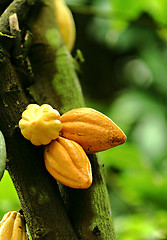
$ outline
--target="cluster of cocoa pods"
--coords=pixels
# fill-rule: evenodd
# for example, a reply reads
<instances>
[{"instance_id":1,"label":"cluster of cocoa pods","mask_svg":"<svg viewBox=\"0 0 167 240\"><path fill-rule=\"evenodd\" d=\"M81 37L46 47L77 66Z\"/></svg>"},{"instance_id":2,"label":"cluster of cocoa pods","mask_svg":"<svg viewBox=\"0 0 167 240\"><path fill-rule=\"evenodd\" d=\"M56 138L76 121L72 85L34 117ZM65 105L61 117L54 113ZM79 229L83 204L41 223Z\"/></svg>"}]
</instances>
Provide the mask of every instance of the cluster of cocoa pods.
<instances>
[{"instance_id":1,"label":"cluster of cocoa pods","mask_svg":"<svg viewBox=\"0 0 167 240\"><path fill-rule=\"evenodd\" d=\"M46 104L40 106L36 104L30 104L22 114L22 118L19 122L19 126L24 137L29 140L35 145L46 145L44 151L44 159L46 168L51 175L57 180L65 185L74 188L82 188L80 189L88 188L92 182L92 171L90 162L87 154L97 153L119 145L125 142L126 138L125 134L122 131L113 121L103 114L91 108L82 107L82 108L73 109L60 116L57 110L53 109L50 105Z\"/></svg>"}]
</instances>

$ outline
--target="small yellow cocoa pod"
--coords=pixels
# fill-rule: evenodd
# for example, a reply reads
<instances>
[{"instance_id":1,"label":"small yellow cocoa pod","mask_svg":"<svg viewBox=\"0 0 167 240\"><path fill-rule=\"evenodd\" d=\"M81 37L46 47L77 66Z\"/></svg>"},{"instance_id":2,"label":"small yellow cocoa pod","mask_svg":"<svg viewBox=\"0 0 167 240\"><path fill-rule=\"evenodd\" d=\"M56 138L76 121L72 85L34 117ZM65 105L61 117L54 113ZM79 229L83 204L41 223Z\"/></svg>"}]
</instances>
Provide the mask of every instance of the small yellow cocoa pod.
<instances>
[{"instance_id":1,"label":"small yellow cocoa pod","mask_svg":"<svg viewBox=\"0 0 167 240\"><path fill-rule=\"evenodd\" d=\"M59 136L56 140L52 141L49 145L45 147L44 154L45 166L49 173L57 180L63 184L70 187L75 188L79 188L83 189L87 188L91 185L92 181L92 175L91 166L88 158L86 154L82 148L79 144L71 140L66 139Z\"/></svg>"},{"instance_id":2,"label":"small yellow cocoa pod","mask_svg":"<svg viewBox=\"0 0 167 240\"><path fill-rule=\"evenodd\" d=\"M28 240L28 239L25 226L23 217L20 213L15 211L11 211L11 212L6 213L0 223L0 240Z\"/></svg>"},{"instance_id":3,"label":"small yellow cocoa pod","mask_svg":"<svg viewBox=\"0 0 167 240\"><path fill-rule=\"evenodd\" d=\"M66 4L64 0L53 0L54 6L55 18L56 16L58 26L63 39L69 50L72 51L75 41L76 36L76 32L75 25L72 14L70 10Z\"/></svg>"},{"instance_id":4,"label":"small yellow cocoa pod","mask_svg":"<svg viewBox=\"0 0 167 240\"><path fill-rule=\"evenodd\" d=\"M49 105L48 104L44 104L40 106L36 104L30 104L22 114L22 118L19 122L19 126L21 130L22 135L27 139L31 141L34 145L38 146L44 144L42 145L46 145L59 136L59 132L62 128L62 124L60 121L60 115L58 111L54 109Z\"/></svg>"},{"instance_id":5,"label":"small yellow cocoa pod","mask_svg":"<svg viewBox=\"0 0 167 240\"><path fill-rule=\"evenodd\" d=\"M76 142L82 146L86 153L95 153L106 150L108 149L124 143L126 140L126 136L118 126L110 119L101 113L93 109L89 108L80 108L76 109L73 109L67 112L60 117L60 121L62 122L63 126L61 131L60 136L70 139Z\"/></svg>"}]
</instances>

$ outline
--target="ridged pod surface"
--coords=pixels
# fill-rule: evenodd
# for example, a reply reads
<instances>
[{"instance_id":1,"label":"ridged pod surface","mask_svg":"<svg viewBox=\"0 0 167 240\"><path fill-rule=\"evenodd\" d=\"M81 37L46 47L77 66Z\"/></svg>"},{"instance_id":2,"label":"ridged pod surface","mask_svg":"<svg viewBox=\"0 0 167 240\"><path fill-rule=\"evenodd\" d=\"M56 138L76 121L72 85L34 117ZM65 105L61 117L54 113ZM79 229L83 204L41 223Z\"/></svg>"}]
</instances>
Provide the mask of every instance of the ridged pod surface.
<instances>
[{"instance_id":1,"label":"ridged pod surface","mask_svg":"<svg viewBox=\"0 0 167 240\"><path fill-rule=\"evenodd\" d=\"M76 142L82 146L86 153L95 153L106 150L124 143L126 141L126 137L122 130L109 118L103 114L93 109L89 108L76 108L78 109L73 109L67 112L60 117L60 121L62 122L63 126L61 131L60 136L70 139Z\"/></svg>"},{"instance_id":2,"label":"ridged pod surface","mask_svg":"<svg viewBox=\"0 0 167 240\"><path fill-rule=\"evenodd\" d=\"M53 0L55 13L55 18L56 16L58 26L63 39L69 50L72 51L75 41L76 36L76 32L74 20L72 14L70 10L66 4L64 0Z\"/></svg>"},{"instance_id":3,"label":"ridged pod surface","mask_svg":"<svg viewBox=\"0 0 167 240\"><path fill-rule=\"evenodd\" d=\"M26 235L26 230L24 222L22 215L19 212L13 211L6 213L0 223L0 240L28 240L27 233Z\"/></svg>"},{"instance_id":4,"label":"ridged pod surface","mask_svg":"<svg viewBox=\"0 0 167 240\"><path fill-rule=\"evenodd\" d=\"M48 104L44 104L40 106L36 104L29 104L26 109L22 114L22 118L19 122L19 126L21 130L22 135L27 139L31 141L31 143L37 146L42 145L46 145L59 136L59 131L60 131L62 127L62 123L60 121L60 115L58 111L54 109L49 105Z\"/></svg>"},{"instance_id":5,"label":"ridged pod surface","mask_svg":"<svg viewBox=\"0 0 167 240\"><path fill-rule=\"evenodd\" d=\"M71 140L66 139L59 136L56 140L52 141L49 145L45 147L44 154L45 164L46 168L51 175L57 180L63 184L70 187L75 188L80 188L82 189L87 188L91 185L92 181L92 175L91 166L88 158L86 154L82 148L79 144Z\"/></svg>"}]
</instances>

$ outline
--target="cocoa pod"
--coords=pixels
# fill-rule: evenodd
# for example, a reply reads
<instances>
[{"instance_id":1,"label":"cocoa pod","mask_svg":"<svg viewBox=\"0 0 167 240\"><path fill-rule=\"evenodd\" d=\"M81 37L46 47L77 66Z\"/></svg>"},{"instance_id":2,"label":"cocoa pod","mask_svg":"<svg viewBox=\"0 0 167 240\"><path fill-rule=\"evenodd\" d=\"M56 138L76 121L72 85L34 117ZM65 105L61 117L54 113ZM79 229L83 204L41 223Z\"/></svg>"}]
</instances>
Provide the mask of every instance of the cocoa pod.
<instances>
[{"instance_id":1,"label":"cocoa pod","mask_svg":"<svg viewBox=\"0 0 167 240\"><path fill-rule=\"evenodd\" d=\"M73 51L72 50L74 46L76 36L76 32L75 23L73 17L73 16L65 1L63 0L54 0L53 2L54 6L54 10L55 16L56 17L58 26L63 39L69 50L69 51Z\"/></svg>"},{"instance_id":2,"label":"cocoa pod","mask_svg":"<svg viewBox=\"0 0 167 240\"><path fill-rule=\"evenodd\" d=\"M103 114L93 109L89 108L76 108L78 109L73 109L67 112L60 117L60 121L63 123L62 129L60 132L60 136L67 138L76 142L84 149L86 153L94 153L106 150L124 143L126 141L126 137L122 130L109 118Z\"/></svg>"},{"instance_id":3,"label":"cocoa pod","mask_svg":"<svg viewBox=\"0 0 167 240\"><path fill-rule=\"evenodd\" d=\"M42 145L46 145L59 136L59 131L60 131L62 127L62 123L60 121L60 115L58 111L54 109L49 105L48 104L44 104L40 106L36 104L29 104L26 109L22 114L22 118L19 122L19 126L21 130L22 135L27 139L31 141L31 143L37 146Z\"/></svg>"},{"instance_id":4,"label":"cocoa pod","mask_svg":"<svg viewBox=\"0 0 167 240\"><path fill-rule=\"evenodd\" d=\"M28 240L28 239L24 222L23 217L20 213L15 211L11 211L11 212L6 213L0 223L0 240Z\"/></svg>"},{"instance_id":5,"label":"cocoa pod","mask_svg":"<svg viewBox=\"0 0 167 240\"><path fill-rule=\"evenodd\" d=\"M91 166L88 158L86 154L82 148L79 144L71 140L66 139L61 137L58 137L58 138L45 147L44 154L45 165L48 172L57 180L67 186L74 188L80 188L82 189L87 188L91 185L92 181L92 175Z\"/></svg>"}]
</instances>

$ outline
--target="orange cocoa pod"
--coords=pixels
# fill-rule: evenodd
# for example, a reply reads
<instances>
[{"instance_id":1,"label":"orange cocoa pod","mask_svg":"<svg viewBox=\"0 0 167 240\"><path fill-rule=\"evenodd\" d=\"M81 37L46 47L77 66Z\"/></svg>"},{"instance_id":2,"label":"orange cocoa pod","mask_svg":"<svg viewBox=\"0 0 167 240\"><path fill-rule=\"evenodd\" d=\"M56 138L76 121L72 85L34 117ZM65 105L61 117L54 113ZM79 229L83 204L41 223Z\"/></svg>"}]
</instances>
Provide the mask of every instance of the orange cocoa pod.
<instances>
[{"instance_id":1,"label":"orange cocoa pod","mask_svg":"<svg viewBox=\"0 0 167 240\"><path fill-rule=\"evenodd\" d=\"M82 189L87 188L91 185L92 181L92 175L91 166L88 158L86 154L82 148L79 144L71 140L66 139L61 137L59 137L55 140L53 140L50 144L45 147L44 154L45 166L49 173L57 180L67 186L74 188L80 188Z\"/></svg>"},{"instance_id":2,"label":"orange cocoa pod","mask_svg":"<svg viewBox=\"0 0 167 240\"><path fill-rule=\"evenodd\" d=\"M73 109L67 112L60 117L60 121L63 123L62 129L60 132L60 136L70 139L78 143L84 149L86 153L94 153L106 150L124 143L126 141L126 137L122 130L109 118L103 114L93 109L89 108L76 108L78 109Z\"/></svg>"}]
</instances>

